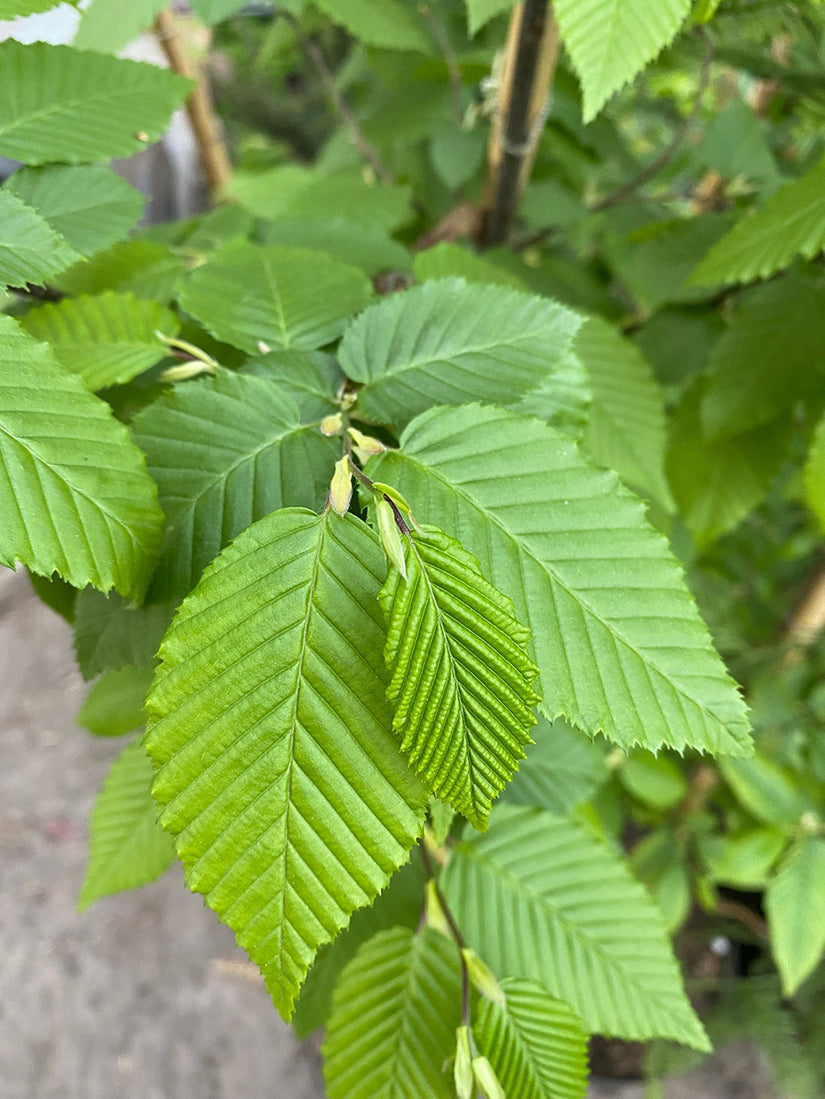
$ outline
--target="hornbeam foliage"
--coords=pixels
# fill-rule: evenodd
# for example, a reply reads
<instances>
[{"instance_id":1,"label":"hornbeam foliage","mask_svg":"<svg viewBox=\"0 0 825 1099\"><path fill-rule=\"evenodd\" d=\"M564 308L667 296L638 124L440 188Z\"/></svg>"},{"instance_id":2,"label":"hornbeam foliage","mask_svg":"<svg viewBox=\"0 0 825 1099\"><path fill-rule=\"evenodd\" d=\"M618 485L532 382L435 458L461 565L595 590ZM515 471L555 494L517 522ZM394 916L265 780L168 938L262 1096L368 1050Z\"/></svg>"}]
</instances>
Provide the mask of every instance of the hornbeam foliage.
<instances>
[{"instance_id":1,"label":"hornbeam foliage","mask_svg":"<svg viewBox=\"0 0 825 1099\"><path fill-rule=\"evenodd\" d=\"M426 794L403 760L392 736L378 602L385 564L377 539L367 526L355 518L285 508L251 526L208 568L194 593L186 599L160 649L161 664L148 703L147 749L159 767L154 787L163 826L174 834L189 886L202 894L261 968L278 1011L289 1019L296 995L319 946L335 937L357 907L370 903L406 857L423 824Z\"/></svg>"},{"instance_id":2,"label":"hornbeam foliage","mask_svg":"<svg viewBox=\"0 0 825 1099\"><path fill-rule=\"evenodd\" d=\"M401 739L401 750L434 792L480 829L485 828L492 802L514 773L530 739L529 730L536 723L532 708L539 700L531 685L539 671L526 654L529 632L514 619L511 601L485 580L474 558L438 529L426 528L405 539L406 579L392 566L379 598L388 621L386 660L392 675L387 694L395 709L393 724Z\"/></svg>"}]
</instances>

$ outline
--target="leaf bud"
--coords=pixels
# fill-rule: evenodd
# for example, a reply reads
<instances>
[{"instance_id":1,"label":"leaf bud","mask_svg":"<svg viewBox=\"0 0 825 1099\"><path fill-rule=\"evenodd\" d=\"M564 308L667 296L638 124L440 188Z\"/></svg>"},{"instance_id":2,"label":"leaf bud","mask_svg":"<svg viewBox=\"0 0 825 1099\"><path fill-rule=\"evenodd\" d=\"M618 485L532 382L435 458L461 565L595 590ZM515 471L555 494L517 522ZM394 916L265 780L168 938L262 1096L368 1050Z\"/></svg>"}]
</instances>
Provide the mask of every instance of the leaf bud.
<instances>
[{"instance_id":1,"label":"leaf bud","mask_svg":"<svg viewBox=\"0 0 825 1099\"><path fill-rule=\"evenodd\" d=\"M488 1059L482 1055L472 1059L472 1067L476 1083L485 1099L506 1099L505 1092Z\"/></svg>"},{"instance_id":2,"label":"leaf bud","mask_svg":"<svg viewBox=\"0 0 825 1099\"><path fill-rule=\"evenodd\" d=\"M331 505L336 512L343 517L348 511L352 495L352 475L349 468L348 458L344 455L336 464L330 487L329 497Z\"/></svg>"},{"instance_id":3,"label":"leaf bud","mask_svg":"<svg viewBox=\"0 0 825 1099\"><path fill-rule=\"evenodd\" d=\"M504 991L495 976L486 964L472 949L464 947L461 952L471 981L481 995L492 1001L503 1010L506 1008L506 1000Z\"/></svg>"},{"instance_id":4,"label":"leaf bud","mask_svg":"<svg viewBox=\"0 0 825 1099\"><path fill-rule=\"evenodd\" d=\"M376 438L365 434L353 427L348 427L348 432L355 445L355 449L362 461L367 457L379 454L386 450L386 445Z\"/></svg>"},{"instance_id":5,"label":"leaf bud","mask_svg":"<svg viewBox=\"0 0 825 1099\"><path fill-rule=\"evenodd\" d=\"M408 579L401 533L396 523L394 512L389 502L384 499L377 499L375 504L378 529L381 544L388 562L397 568L404 580Z\"/></svg>"},{"instance_id":6,"label":"leaf bud","mask_svg":"<svg viewBox=\"0 0 825 1099\"><path fill-rule=\"evenodd\" d=\"M321 433L328 437L333 436L339 433L341 429L343 421L341 413L336 413L325 417L321 422L320 427Z\"/></svg>"},{"instance_id":7,"label":"leaf bud","mask_svg":"<svg viewBox=\"0 0 825 1099\"><path fill-rule=\"evenodd\" d=\"M456 1089L457 1099L472 1099L474 1088L474 1079L470 1043L470 1029L466 1026L460 1026L456 1030L457 1040L456 1051L454 1063L454 1080Z\"/></svg>"}]
</instances>

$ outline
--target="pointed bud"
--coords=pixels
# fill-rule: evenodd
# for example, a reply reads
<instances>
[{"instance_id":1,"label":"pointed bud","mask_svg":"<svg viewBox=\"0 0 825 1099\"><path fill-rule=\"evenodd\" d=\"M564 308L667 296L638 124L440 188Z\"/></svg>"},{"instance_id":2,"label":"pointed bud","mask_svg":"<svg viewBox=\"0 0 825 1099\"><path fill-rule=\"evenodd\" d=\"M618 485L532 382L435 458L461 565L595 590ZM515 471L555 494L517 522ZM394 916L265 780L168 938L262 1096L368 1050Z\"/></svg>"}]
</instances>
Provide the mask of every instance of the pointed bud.
<instances>
[{"instance_id":1,"label":"pointed bud","mask_svg":"<svg viewBox=\"0 0 825 1099\"><path fill-rule=\"evenodd\" d=\"M271 346L264 341L260 339L257 343L257 348L260 354L268 354L271 350Z\"/></svg>"},{"instance_id":2,"label":"pointed bud","mask_svg":"<svg viewBox=\"0 0 825 1099\"><path fill-rule=\"evenodd\" d=\"M343 421L341 413L337 413L328 416L323 419L320 424L320 429L323 435L328 437L336 435L340 432Z\"/></svg>"},{"instance_id":3,"label":"pointed bud","mask_svg":"<svg viewBox=\"0 0 825 1099\"><path fill-rule=\"evenodd\" d=\"M334 474L331 482L329 496L331 506L342 518L348 511L352 495L352 477L349 467L348 460L346 455L336 462Z\"/></svg>"},{"instance_id":4,"label":"pointed bud","mask_svg":"<svg viewBox=\"0 0 825 1099\"><path fill-rule=\"evenodd\" d=\"M456 1030L457 1038L456 1052L454 1063L454 1077L457 1099L473 1099L474 1085L474 1077L470 1045L470 1032L468 1027L462 1026Z\"/></svg>"},{"instance_id":5,"label":"pointed bud","mask_svg":"<svg viewBox=\"0 0 825 1099\"><path fill-rule=\"evenodd\" d=\"M428 880L426 887L426 926L439 933L452 941L452 934L442 906L434 880Z\"/></svg>"},{"instance_id":6,"label":"pointed bud","mask_svg":"<svg viewBox=\"0 0 825 1099\"><path fill-rule=\"evenodd\" d=\"M367 435L350 426L347 430L355 445L358 449L368 455L374 455L379 454L386 450L386 446L378 439Z\"/></svg>"},{"instance_id":7,"label":"pointed bud","mask_svg":"<svg viewBox=\"0 0 825 1099\"><path fill-rule=\"evenodd\" d=\"M393 510L389 502L383 499L378 499L375 504L378 529L381 544L388 562L397 568L404 580L408 579L401 533L396 523Z\"/></svg>"},{"instance_id":8,"label":"pointed bud","mask_svg":"<svg viewBox=\"0 0 825 1099\"><path fill-rule=\"evenodd\" d=\"M375 489L393 501L405 517L410 516L410 506L404 497L393 487L380 482L374 482Z\"/></svg>"},{"instance_id":9,"label":"pointed bud","mask_svg":"<svg viewBox=\"0 0 825 1099\"><path fill-rule=\"evenodd\" d=\"M479 992L498 1006L503 1010L507 1007L504 991L492 972L483 960L471 949L466 947L462 949L462 954L470 980Z\"/></svg>"},{"instance_id":10,"label":"pointed bud","mask_svg":"<svg viewBox=\"0 0 825 1099\"><path fill-rule=\"evenodd\" d=\"M203 374L214 375L215 371L213 367L207 363L198 361L183 363L167 368L160 373L160 380L164 382L175 382L192 378Z\"/></svg>"},{"instance_id":11,"label":"pointed bud","mask_svg":"<svg viewBox=\"0 0 825 1099\"><path fill-rule=\"evenodd\" d=\"M476 1083L485 1099L506 1099L505 1092L488 1059L482 1055L472 1060L472 1067Z\"/></svg>"}]
</instances>

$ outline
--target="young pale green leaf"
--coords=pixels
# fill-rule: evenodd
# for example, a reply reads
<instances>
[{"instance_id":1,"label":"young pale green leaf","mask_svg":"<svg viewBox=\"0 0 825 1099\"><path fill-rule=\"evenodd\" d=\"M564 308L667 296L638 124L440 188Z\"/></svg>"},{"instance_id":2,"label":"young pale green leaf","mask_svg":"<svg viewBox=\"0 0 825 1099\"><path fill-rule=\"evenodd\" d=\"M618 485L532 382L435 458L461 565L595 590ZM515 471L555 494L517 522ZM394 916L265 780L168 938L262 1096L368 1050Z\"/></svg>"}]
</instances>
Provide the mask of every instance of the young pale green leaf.
<instances>
[{"instance_id":1,"label":"young pale green leaf","mask_svg":"<svg viewBox=\"0 0 825 1099\"><path fill-rule=\"evenodd\" d=\"M369 307L347 330L340 345L339 358L346 376L364 384L358 395L358 408L368 417L403 427L419 413L436 404L460 404L474 400L512 404L535 388L557 368L580 326L582 318L555 302L494 286L469 285L461 279L432 281Z\"/></svg>"},{"instance_id":2,"label":"young pale green leaf","mask_svg":"<svg viewBox=\"0 0 825 1099\"><path fill-rule=\"evenodd\" d=\"M482 1000L473 1030L477 1047L490 1061L509 1099L583 1099L587 1085L587 1036L580 1021L566 1004L554 999L536 980L511 978L501 983L507 1000L504 1009L489 1000Z\"/></svg>"},{"instance_id":3,"label":"young pale green leaf","mask_svg":"<svg viewBox=\"0 0 825 1099\"><path fill-rule=\"evenodd\" d=\"M493 811L488 832L464 841L454 848L441 882L444 894L467 941L501 978L530 976L541 982L551 995L570 1004L588 1028L604 1034L640 1040L664 1036L705 1051L711 1046L683 991L679 971L657 909L616 853L566 820L537 809L501 805Z\"/></svg>"},{"instance_id":4,"label":"young pale green leaf","mask_svg":"<svg viewBox=\"0 0 825 1099\"><path fill-rule=\"evenodd\" d=\"M258 173L237 172L231 183L231 192L242 206L253 214L273 223L273 229L284 219L317 218L320 211L333 211L336 217L345 219L350 226L363 227L368 234L377 230L389 233L408 222L412 214L410 206L411 192L409 187L367 183L359 172L347 171L325 173L317 169L288 164Z\"/></svg>"},{"instance_id":5,"label":"young pale green leaf","mask_svg":"<svg viewBox=\"0 0 825 1099\"><path fill-rule=\"evenodd\" d=\"M155 17L166 5L163 0L129 0L128 5L119 0L93 0L84 10L73 44L78 49L93 50L103 53L116 53L139 36L141 32L152 27Z\"/></svg>"},{"instance_id":6,"label":"young pale green leaf","mask_svg":"<svg viewBox=\"0 0 825 1099\"><path fill-rule=\"evenodd\" d=\"M456 1028L460 1021L461 993L458 955L455 945L436 932L425 928L418 934L406 928L394 928L377 935L362 946L338 980L322 1049L328 1099L399 1099L403 1096L425 1096L429 1099L452 1099L452 1082L445 1066L453 1051Z\"/></svg>"},{"instance_id":7,"label":"young pale green leaf","mask_svg":"<svg viewBox=\"0 0 825 1099\"><path fill-rule=\"evenodd\" d=\"M702 432L701 411L702 387L694 385L684 394L671 419L666 468L670 484L679 512L699 548L705 547L735 527L765 496L785 460L794 425L778 420L731 437L708 440Z\"/></svg>"},{"instance_id":8,"label":"young pale green leaf","mask_svg":"<svg viewBox=\"0 0 825 1099\"><path fill-rule=\"evenodd\" d=\"M168 869L174 860L174 846L172 838L162 830L158 821L158 809L150 794L153 767L141 742L138 738L128 745L110 768L91 814L89 863L78 903L81 910L103 896L135 888L153 881Z\"/></svg>"},{"instance_id":9,"label":"young pale green leaf","mask_svg":"<svg viewBox=\"0 0 825 1099\"><path fill-rule=\"evenodd\" d=\"M408 499L418 520L449 527L479 562L486 578L514 601L517 618L531 627L536 660L541 674L542 709L551 720L563 715L590 734L600 732L626 748L635 743L654 749L666 744L681 750L689 746L716 753L749 754L751 749L745 706L716 653L666 541L647 525L643 504L621 485L614 474L596 469L565 435L535 420L494 407L436 408L421 416L403 432L400 451L388 451L369 464L369 475L394 485Z\"/></svg>"},{"instance_id":10,"label":"young pale green leaf","mask_svg":"<svg viewBox=\"0 0 825 1099\"><path fill-rule=\"evenodd\" d=\"M708 364L708 380L702 403L702 421L706 435L711 439L733 436L784 417L798 401L821 390L825 376L825 327L820 323L825 307L825 280L807 273L799 273L745 291L739 296L733 320L716 344Z\"/></svg>"},{"instance_id":11,"label":"young pale green leaf","mask_svg":"<svg viewBox=\"0 0 825 1099\"><path fill-rule=\"evenodd\" d=\"M754 817L769 824L794 825L811 806L802 790L797 784L789 771L772 759L757 753L751 759L733 760L720 760L719 765L723 776L739 801Z\"/></svg>"},{"instance_id":12,"label":"young pale green leaf","mask_svg":"<svg viewBox=\"0 0 825 1099\"><path fill-rule=\"evenodd\" d=\"M397 0L314 0L315 5L334 21L344 26L347 31L366 45L395 50L413 50L426 53L430 52L430 43L414 7Z\"/></svg>"},{"instance_id":13,"label":"young pale green leaf","mask_svg":"<svg viewBox=\"0 0 825 1099\"><path fill-rule=\"evenodd\" d=\"M425 879L421 861L414 853L412 859L393 875L388 885L372 904L355 912L348 926L330 943L321 948L308 974L295 1007L291 1025L298 1037L304 1038L313 1030L326 1023L331 1009L333 993L340 973L364 943L381 931L402 927L414 930L420 925L424 901Z\"/></svg>"},{"instance_id":14,"label":"young pale green leaf","mask_svg":"<svg viewBox=\"0 0 825 1099\"><path fill-rule=\"evenodd\" d=\"M468 29L471 36L475 35L485 24L498 15L510 10L514 6L515 0L467 0Z\"/></svg>"},{"instance_id":15,"label":"young pale green leaf","mask_svg":"<svg viewBox=\"0 0 825 1099\"><path fill-rule=\"evenodd\" d=\"M416 253L413 263L413 269L416 280L422 282L456 277L465 279L469 283L478 283L486 285L501 285L517 290L526 291L525 284L513 274L480 255L456 244L442 241L434 247Z\"/></svg>"},{"instance_id":16,"label":"young pale green leaf","mask_svg":"<svg viewBox=\"0 0 825 1099\"><path fill-rule=\"evenodd\" d=\"M650 752L637 750L620 765L618 775L623 785L628 792L644 804L656 809L665 810L676 806L688 793L687 780L675 761L667 755L655 755Z\"/></svg>"},{"instance_id":17,"label":"young pale green leaf","mask_svg":"<svg viewBox=\"0 0 825 1099\"><path fill-rule=\"evenodd\" d=\"M412 767L435 793L483 831L492 804L517 769L535 721L532 707L540 700L531 685L539 672L528 656L529 631L514 618L512 602L485 579L475 559L459 543L435 528L425 528L404 539L407 578L392 567L379 597L388 625L385 658L392 675L387 694L395 709L393 725Z\"/></svg>"},{"instance_id":18,"label":"young pale green leaf","mask_svg":"<svg viewBox=\"0 0 825 1099\"><path fill-rule=\"evenodd\" d=\"M150 667L138 668L131 665L105 673L101 679L93 685L78 715L78 723L97 736L119 736L135 730L144 724L144 704L153 676L153 671Z\"/></svg>"},{"instance_id":19,"label":"young pale green leaf","mask_svg":"<svg viewBox=\"0 0 825 1099\"><path fill-rule=\"evenodd\" d=\"M822 917L825 910L825 840L809 836L798 841L768 885L765 896L765 905L771 939L772 950L782 981L784 996L791 996L819 964L825 945L825 921Z\"/></svg>"},{"instance_id":20,"label":"young pale green leaf","mask_svg":"<svg viewBox=\"0 0 825 1099\"><path fill-rule=\"evenodd\" d=\"M514 408L521 413L539 418L562 430L580 442L586 430L592 397L591 381L583 362L573 349L564 355L552 373L534 390L526 395Z\"/></svg>"},{"instance_id":21,"label":"young pale green leaf","mask_svg":"<svg viewBox=\"0 0 825 1099\"><path fill-rule=\"evenodd\" d=\"M693 273L691 283L712 285L749 282L757 278L766 278L788 267L798 255L811 260L825 248L825 159L799 179L785 185L755 213L738 221L730 232L715 244Z\"/></svg>"},{"instance_id":22,"label":"young pale green leaf","mask_svg":"<svg viewBox=\"0 0 825 1099\"><path fill-rule=\"evenodd\" d=\"M502 800L511 804L530 805L563 815L590 797L608 776L603 750L583 733L569 726L561 720L551 723L541 716L533 733L535 744L527 749L527 754L510 784L503 791Z\"/></svg>"},{"instance_id":23,"label":"young pale green leaf","mask_svg":"<svg viewBox=\"0 0 825 1099\"><path fill-rule=\"evenodd\" d=\"M157 67L64 46L41 43L23 45L11 39L0 44L0 154L33 165L56 161L73 164L132 154L163 133L172 112L191 88L191 81Z\"/></svg>"},{"instance_id":24,"label":"young pale green leaf","mask_svg":"<svg viewBox=\"0 0 825 1099\"><path fill-rule=\"evenodd\" d=\"M11 566L18 560L33 571L49 577L54 571L78 589L89 583L105 591L113 587L127 597L139 599L146 588L159 541L162 521L156 488L147 473L142 455L130 441L127 429L114 418L109 407L86 390L80 379L61 369L46 346L34 340L10 317L0 317L0 513L0 563Z\"/></svg>"},{"instance_id":25,"label":"young pale green leaf","mask_svg":"<svg viewBox=\"0 0 825 1099\"><path fill-rule=\"evenodd\" d=\"M3 190L15 195L38 213L80 255L87 257L109 247L127 234L141 217L146 198L123 179L108 168L94 165L75 166L51 165L37 168L22 168L9 177Z\"/></svg>"},{"instance_id":26,"label":"young pale green leaf","mask_svg":"<svg viewBox=\"0 0 825 1099\"><path fill-rule=\"evenodd\" d=\"M161 664L147 703L147 749L159 767L153 793L163 808L162 824L175 835L188 883L236 933L239 942L261 968L278 1011L288 1019L297 992L318 949L346 926L354 910L371 902L406 857L423 824L427 796L392 739L377 601L385 566L375 535L357 518L289 509L278 511L246 529L206 571L194 593L185 600L161 646Z\"/></svg>"},{"instance_id":27,"label":"young pale green leaf","mask_svg":"<svg viewBox=\"0 0 825 1099\"><path fill-rule=\"evenodd\" d=\"M372 296L371 285L361 271L330 259L322 253L309 250L284 248L276 245L259 246L245 241L231 241L220 248L202 265L188 275L180 290L181 305L217 338L252 354L278 349L313 350L333 341L341 334L349 317L365 306Z\"/></svg>"},{"instance_id":28,"label":"young pale green leaf","mask_svg":"<svg viewBox=\"0 0 825 1099\"><path fill-rule=\"evenodd\" d=\"M55 357L66 369L80 376L87 388L94 391L126 382L147 370L168 355L168 350L158 337L157 332L174 337L181 327L176 315L156 302L136 298L133 294L108 291L100 295L79 297L46 304L32 310L21 319L21 324L30 335L51 345Z\"/></svg>"},{"instance_id":29,"label":"young pale green leaf","mask_svg":"<svg viewBox=\"0 0 825 1099\"><path fill-rule=\"evenodd\" d=\"M700 837L699 849L707 871L715 882L738 889L753 890L764 889L772 867L787 844L788 837L785 830L775 827L747 828L741 831Z\"/></svg>"},{"instance_id":30,"label":"young pale green leaf","mask_svg":"<svg viewBox=\"0 0 825 1099\"><path fill-rule=\"evenodd\" d=\"M679 842L671 829L663 827L646 835L633 849L630 859L631 868L636 876L645 886L659 908L668 932L675 933L685 921L691 906L691 883L683 845Z\"/></svg>"},{"instance_id":31,"label":"young pale green leaf","mask_svg":"<svg viewBox=\"0 0 825 1099\"><path fill-rule=\"evenodd\" d=\"M271 352L247 363L243 368L244 372L268 379L293 398L297 404L303 421L319 420L338 411L337 397L345 379L334 357L318 351L310 352L288 350Z\"/></svg>"},{"instance_id":32,"label":"young pale green leaf","mask_svg":"<svg viewBox=\"0 0 825 1099\"><path fill-rule=\"evenodd\" d=\"M75 616L73 624L75 656L83 678L89 680L102 673L128 666L141 669L150 668L173 614L173 606L159 603L138 607L117 595L105 595L88 587L77 595Z\"/></svg>"},{"instance_id":33,"label":"young pale green leaf","mask_svg":"<svg viewBox=\"0 0 825 1099\"><path fill-rule=\"evenodd\" d=\"M818 423L809 451L804 471L806 496L808 503L819 523L821 528L825 529L825 416Z\"/></svg>"},{"instance_id":34,"label":"young pale green leaf","mask_svg":"<svg viewBox=\"0 0 825 1099\"><path fill-rule=\"evenodd\" d=\"M690 10L690 0L555 0L554 10L562 38L582 83L584 102L584 122L593 119L613 93L634 77L670 43Z\"/></svg>"},{"instance_id":35,"label":"young pale green leaf","mask_svg":"<svg viewBox=\"0 0 825 1099\"><path fill-rule=\"evenodd\" d=\"M336 459L340 454L340 441L323 437L318 425L301 425L297 407L289 396L266 379L220 371L216 376L174 388L135 417L132 426L133 438L146 455L148 469L158 486L160 503L166 517L165 537L151 591L152 599L179 599L194 587L204 567L245 527L280 507L321 507L325 502Z\"/></svg>"},{"instance_id":36,"label":"young pale green leaf","mask_svg":"<svg viewBox=\"0 0 825 1099\"><path fill-rule=\"evenodd\" d=\"M9 191L0 189L0 286L25 287L27 283L42 285L49 277L76 262L81 257L52 227L39 213Z\"/></svg>"},{"instance_id":37,"label":"young pale green leaf","mask_svg":"<svg viewBox=\"0 0 825 1099\"><path fill-rule=\"evenodd\" d=\"M600 318L593 317L588 320L577 336L574 349L584 365L590 381L592 396L589 412L587 445L597 464L615 470L629 484L641 490L665 508L672 509L673 501L664 471L666 432L662 395L650 366L633 343L621 336L617 329Z\"/></svg>"}]
</instances>

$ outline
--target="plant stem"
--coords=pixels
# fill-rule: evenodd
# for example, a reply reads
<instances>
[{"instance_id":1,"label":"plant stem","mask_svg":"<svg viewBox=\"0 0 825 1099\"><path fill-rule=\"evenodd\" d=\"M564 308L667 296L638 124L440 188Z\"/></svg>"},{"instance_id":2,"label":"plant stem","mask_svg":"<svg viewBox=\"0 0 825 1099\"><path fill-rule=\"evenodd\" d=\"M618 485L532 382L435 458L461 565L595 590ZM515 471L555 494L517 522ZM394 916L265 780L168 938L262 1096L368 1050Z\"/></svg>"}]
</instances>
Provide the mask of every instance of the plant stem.
<instances>
[{"instance_id":1,"label":"plant stem","mask_svg":"<svg viewBox=\"0 0 825 1099\"><path fill-rule=\"evenodd\" d=\"M279 9L278 14L289 22L301 47L314 66L334 109L348 130L352 142L361 156L373 169L382 182L390 184L395 182L393 174L383 161L378 152L362 131L358 122L338 87L333 73L328 66L321 50L313 39L305 33L298 19L289 11Z\"/></svg>"},{"instance_id":2,"label":"plant stem","mask_svg":"<svg viewBox=\"0 0 825 1099\"><path fill-rule=\"evenodd\" d=\"M213 198L229 184L232 174L232 168L214 111L207 78L202 66L193 63L182 39L175 16L168 9L158 15L155 22L155 33L173 72L196 81L196 86L186 99L186 109L196 142L200 163L206 183Z\"/></svg>"},{"instance_id":3,"label":"plant stem","mask_svg":"<svg viewBox=\"0 0 825 1099\"><path fill-rule=\"evenodd\" d=\"M462 1002L461 1011L462 1024L471 1027L470 1000L470 985L469 974L463 953L466 943L453 914L446 901L438 883L430 854L426 847L426 843L422 840L419 844L426 879L431 881L452 937L457 947L461 969Z\"/></svg>"},{"instance_id":4,"label":"plant stem","mask_svg":"<svg viewBox=\"0 0 825 1099\"><path fill-rule=\"evenodd\" d=\"M559 45L558 28L548 0L526 0L514 9L510 23L498 110L491 129L489 151L488 200L484 204L487 210L484 231L484 244L489 247L506 240L523 187L529 175L544 120L550 87L555 69Z\"/></svg>"}]
</instances>

